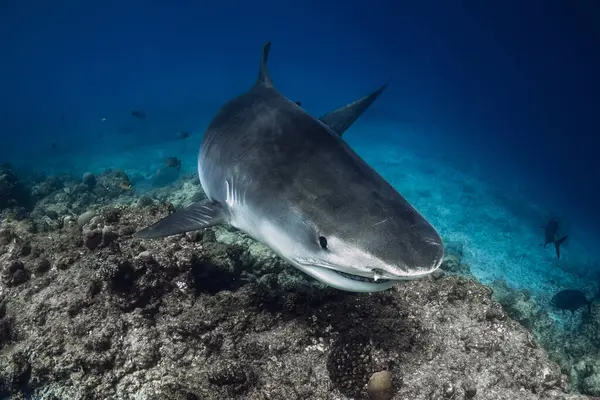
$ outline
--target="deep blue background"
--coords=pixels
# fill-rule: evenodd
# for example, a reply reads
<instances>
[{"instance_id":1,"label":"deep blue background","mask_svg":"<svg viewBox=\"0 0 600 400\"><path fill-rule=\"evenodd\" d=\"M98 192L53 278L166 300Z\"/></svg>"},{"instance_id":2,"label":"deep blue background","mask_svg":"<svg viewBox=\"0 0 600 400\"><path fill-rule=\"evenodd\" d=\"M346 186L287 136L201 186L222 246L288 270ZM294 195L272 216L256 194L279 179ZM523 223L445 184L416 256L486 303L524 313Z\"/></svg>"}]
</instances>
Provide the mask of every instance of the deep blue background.
<instances>
[{"instance_id":1,"label":"deep blue background","mask_svg":"<svg viewBox=\"0 0 600 400\"><path fill-rule=\"evenodd\" d=\"M208 118L225 100L250 86L256 75L260 47L267 38L273 41L270 69L277 86L288 96L302 101L308 110L318 114L362 95L391 77L392 83L367 118L391 118L416 128L433 153L447 150L457 162L479 161L488 171L507 179L528 177L530 185L599 222L600 183L599 133L600 10L597 1L510 0L484 1L249 1L56 1L5 0L0 3L0 159L32 166L54 152L64 156L95 149L100 139L116 150L142 141L159 143L178 129L203 129ZM137 107L145 109L149 116L143 123L132 122L128 111ZM106 124L99 123L101 115L109 118Z\"/></svg>"}]
</instances>

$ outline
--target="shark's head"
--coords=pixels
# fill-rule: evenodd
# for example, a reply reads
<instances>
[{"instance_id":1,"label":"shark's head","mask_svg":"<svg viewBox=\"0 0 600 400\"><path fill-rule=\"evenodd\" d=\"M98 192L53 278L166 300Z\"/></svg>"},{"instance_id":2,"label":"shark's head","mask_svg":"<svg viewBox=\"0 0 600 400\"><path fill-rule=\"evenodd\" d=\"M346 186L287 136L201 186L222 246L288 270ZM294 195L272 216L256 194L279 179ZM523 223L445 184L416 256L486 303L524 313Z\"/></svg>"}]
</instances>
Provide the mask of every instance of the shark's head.
<instances>
[{"instance_id":1,"label":"shark's head","mask_svg":"<svg viewBox=\"0 0 600 400\"><path fill-rule=\"evenodd\" d=\"M405 202L396 208L384 208L375 204L366 208L360 205L335 208L319 207L317 202L304 207L299 207L289 213L284 224L285 229L275 232L270 229L268 243L284 258L301 270L328 285L343 290L358 292L373 292L389 289L396 281L415 279L428 275L439 267L442 261L444 252L443 243L439 235L430 223L410 205Z\"/></svg>"}]
</instances>

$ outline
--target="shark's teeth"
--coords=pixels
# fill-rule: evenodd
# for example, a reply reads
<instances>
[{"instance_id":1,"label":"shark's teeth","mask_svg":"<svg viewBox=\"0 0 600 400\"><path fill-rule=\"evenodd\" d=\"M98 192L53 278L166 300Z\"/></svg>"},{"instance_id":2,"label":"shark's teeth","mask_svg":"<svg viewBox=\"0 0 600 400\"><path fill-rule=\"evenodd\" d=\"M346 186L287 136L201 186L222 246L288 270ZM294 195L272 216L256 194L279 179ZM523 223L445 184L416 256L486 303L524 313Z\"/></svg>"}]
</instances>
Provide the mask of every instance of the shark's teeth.
<instances>
[{"instance_id":1,"label":"shark's teeth","mask_svg":"<svg viewBox=\"0 0 600 400\"><path fill-rule=\"evenodd\" d=\"M377 275L376 275L372 278L361 276L350 274L343 272L335 270L333 270L337 273L349 279L366 282L372 283L375 282L379 284L385 283L390 281L387 279L381 279L381 276Z\"/></svg>"},{"instance_id":2,"label":"shark's teeth","mask_svg":"<svg viewBox=\"0 0 600 400\"><path fill-rule=\"evenodd\" d=\"M382 271L378 269L373 269L372 271L374 275L373 276L373 280L376 282L383 277Z\"/></svg>"}]
</instances>

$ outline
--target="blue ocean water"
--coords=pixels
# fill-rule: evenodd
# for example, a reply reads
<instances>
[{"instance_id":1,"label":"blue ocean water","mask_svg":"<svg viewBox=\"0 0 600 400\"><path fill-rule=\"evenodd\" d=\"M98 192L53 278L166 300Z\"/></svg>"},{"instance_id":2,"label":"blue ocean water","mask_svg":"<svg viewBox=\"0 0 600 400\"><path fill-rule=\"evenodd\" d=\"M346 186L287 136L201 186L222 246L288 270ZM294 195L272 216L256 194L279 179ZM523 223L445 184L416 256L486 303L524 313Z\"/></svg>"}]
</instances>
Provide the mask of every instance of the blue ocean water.
<instances>
[{"instance_id":1,"label":"blue ocean water","mask_svg":"<svg viewBox=\"0 0 600 400\"><path fill-rule=\"evenodd\" d=\"M273 45L268 67L280 91L316 116L348 103L390 80L389 87L345 136L347 142L436 226L447 243L460 243L473 273L483 284L502 279L514 288L529 290L537 301L546 305L558 290L596 285L600 271L600 190L599 130L600 88L599 72L600 6L593 2L535 1L456 2L338 1L231 1L213 2L136 0L93 2L72 1L46 2L6 0L0 4L0 161L9 162L22 174L70 175L78 179L86 172L99 173L108 168L125 170L139 193L195 172L198 147L208 122L224 102L249 88L256 77L261 46L268 39ZM552 248L544 248L542 224L558 216L569 238L558 261ZM181 159L182 171L157 178L167 156ZM133 109L144 110L145 118L132 117ZM187 139L177 135L184 131L191 132Z\"/></svg>"}]
</instances>

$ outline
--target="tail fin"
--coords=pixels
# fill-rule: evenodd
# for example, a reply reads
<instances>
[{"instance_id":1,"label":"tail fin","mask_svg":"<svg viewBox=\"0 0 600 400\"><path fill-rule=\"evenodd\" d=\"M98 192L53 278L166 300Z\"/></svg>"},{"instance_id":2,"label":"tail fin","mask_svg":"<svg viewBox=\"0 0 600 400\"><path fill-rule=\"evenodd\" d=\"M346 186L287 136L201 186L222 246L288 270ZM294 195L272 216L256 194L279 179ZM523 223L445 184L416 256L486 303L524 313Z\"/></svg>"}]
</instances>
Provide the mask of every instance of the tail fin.
<instances>
[{"instance_id":1,"label":"tail fin","mask_svg":"<svg viewBox=\"0 0 600 400\"><path fill-rule=\"evenodd\" d=\"M565 236L559 239L554 242L556 250L557 258L560 259L560 245L566 240L568 236Z\"/></svg>"}]
</instances>

